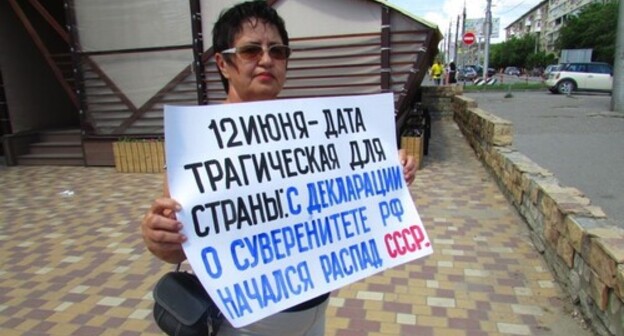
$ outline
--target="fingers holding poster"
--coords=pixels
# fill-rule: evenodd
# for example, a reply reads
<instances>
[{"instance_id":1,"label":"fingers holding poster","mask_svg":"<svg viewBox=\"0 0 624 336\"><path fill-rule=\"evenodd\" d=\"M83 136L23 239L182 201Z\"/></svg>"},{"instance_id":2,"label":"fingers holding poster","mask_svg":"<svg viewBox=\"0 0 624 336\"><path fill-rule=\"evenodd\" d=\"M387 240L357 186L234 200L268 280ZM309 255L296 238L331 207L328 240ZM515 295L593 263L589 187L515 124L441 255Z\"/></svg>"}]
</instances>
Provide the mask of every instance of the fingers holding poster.
<instances>
[{"instance_id":1,"label":"fingers holding poster","mask_svg":"<svg viewBox=\"0 0 624 336\"><path fill-rule=\"evenodd\" d=\"M169 187L172 195L184 208L177 216L184 225L183 232L189 239L183 246L191 266L208 292L233 325L239 327L386 269L431 254L432 248L404 180L396 146L392 94L312 99L292 99L213 106L179 107L165 106L165 129Z\"/></svg>"}]
</instances>

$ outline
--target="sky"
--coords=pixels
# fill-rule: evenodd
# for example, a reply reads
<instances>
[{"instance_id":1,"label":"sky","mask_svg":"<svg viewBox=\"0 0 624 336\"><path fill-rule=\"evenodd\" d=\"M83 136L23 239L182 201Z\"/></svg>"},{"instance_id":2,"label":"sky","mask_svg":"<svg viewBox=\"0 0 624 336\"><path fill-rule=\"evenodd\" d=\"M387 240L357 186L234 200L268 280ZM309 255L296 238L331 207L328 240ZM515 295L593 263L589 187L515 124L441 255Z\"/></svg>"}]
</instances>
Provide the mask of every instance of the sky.
<instances>
[{"instance_id":1,"label":"sky","mask_svg":"<svg viewBox=\"0 0 624 336\"><path fill-rule=\"evenodd\" d=\"M472 19L485 18L485 13L488 0L388 0L387 1L407 11L432 23L437 24L440 31L444 36L448 35L449 24L452 20L452 34L454 39L457 16L462 14L465 3L466 6L467 19ZM500 19L500 25L499 38L492 38L491 43L504 42L504 28L519 18L543 0L492 0L492 17Z\"/></svg>"}]
</instances>

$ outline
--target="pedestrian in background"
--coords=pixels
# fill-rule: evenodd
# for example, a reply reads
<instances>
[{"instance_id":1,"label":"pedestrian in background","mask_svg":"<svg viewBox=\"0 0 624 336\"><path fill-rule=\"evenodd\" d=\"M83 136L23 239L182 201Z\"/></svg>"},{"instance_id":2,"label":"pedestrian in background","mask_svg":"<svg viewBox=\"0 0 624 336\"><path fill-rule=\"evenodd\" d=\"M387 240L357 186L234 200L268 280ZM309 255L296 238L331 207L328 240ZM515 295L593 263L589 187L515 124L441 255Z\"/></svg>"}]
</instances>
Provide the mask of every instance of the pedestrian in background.
<instances>
[{"instance_id":1,"label":"pedestrian in background","mask_svg":"<svg viewBox=\"0 0 624 336\"><path fill-rule=\"evenodd\" d=\"M448 78L447 84L452 84L457 83L456 77L456 73L457 71L456 66L454 62L449 63Z\"/></svg>"},{"instance_id":2,"label":"pedestrian in background","mask_svg":"<svg viewBox=\"0 0 624 336\"><path fill-rule=\"evenodd\" d=\"M444 69L442 65L441 64L439 59L436 59L430 70L430 76L433 80L436 87L441 85L441 80L444 73Z\"/></svg>"}]
</instances>

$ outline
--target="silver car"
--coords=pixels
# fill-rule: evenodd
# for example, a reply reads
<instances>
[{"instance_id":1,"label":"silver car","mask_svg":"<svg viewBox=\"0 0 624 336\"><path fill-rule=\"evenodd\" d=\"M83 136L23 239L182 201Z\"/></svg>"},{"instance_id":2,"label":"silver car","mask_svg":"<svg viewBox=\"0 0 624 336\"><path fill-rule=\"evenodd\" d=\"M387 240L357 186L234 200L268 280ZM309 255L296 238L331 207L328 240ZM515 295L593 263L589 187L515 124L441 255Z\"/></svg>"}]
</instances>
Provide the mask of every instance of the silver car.
<instances>
[{"instance_id":1,"label":"silver car","mask_svg":"<svg viewBox=\"0 0 624 336\"><path fill-rule=\"evenodd\" d=\"M457 80L462 81L471 81L475 79L478 75L474 68L470 67L462 67L464 68L459 68L457 72Z\"/></svg>"}]
</instances>

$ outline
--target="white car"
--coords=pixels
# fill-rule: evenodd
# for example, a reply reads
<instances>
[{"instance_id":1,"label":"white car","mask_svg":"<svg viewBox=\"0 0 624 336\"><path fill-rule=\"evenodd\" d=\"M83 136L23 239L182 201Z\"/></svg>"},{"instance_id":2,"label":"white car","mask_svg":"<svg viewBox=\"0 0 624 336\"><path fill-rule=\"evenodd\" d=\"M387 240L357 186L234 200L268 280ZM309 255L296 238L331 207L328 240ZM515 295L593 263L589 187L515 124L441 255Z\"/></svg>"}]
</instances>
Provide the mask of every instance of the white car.
<instances>
[{"instance_id":1,"label":"white car","mask_svg":"<svg viewBox=\"0 0 624 336\"><path fill-rule=\"evenodd\" d=\"M613 69L609 64L605 63L592 62L590 63L568 63L560 64L559 68L548 75L545 84L552 93L568 94L574 91L589 91L612 92L613 80Z\"/></svg>"},{"instance_id":2,"label":"white car","mask_svg":"<svg viewBox=\"0 0 624 336\"><path fill-rule=\"evenodd\" d=\"M558 70L559 66L559 64L551 64L546 67L542 74L542 77L544 81L548 79L549 74L553 72Z\"/></svg>"}]
</instances>

